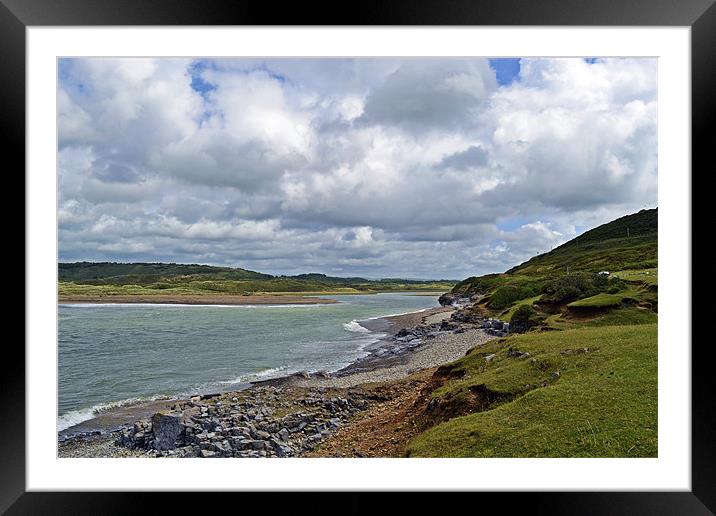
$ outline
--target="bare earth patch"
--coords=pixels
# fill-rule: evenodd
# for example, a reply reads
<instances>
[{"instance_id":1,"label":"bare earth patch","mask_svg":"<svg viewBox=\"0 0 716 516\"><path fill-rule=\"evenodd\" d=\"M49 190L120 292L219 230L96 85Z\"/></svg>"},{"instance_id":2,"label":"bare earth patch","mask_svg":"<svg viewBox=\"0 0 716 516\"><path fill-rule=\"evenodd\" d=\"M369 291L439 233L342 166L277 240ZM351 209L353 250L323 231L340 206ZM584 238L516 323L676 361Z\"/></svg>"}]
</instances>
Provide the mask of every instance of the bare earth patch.
<instances>
[{"instance_id":1,"label":"bare earth patch","mask_svg":"<svg viewBox=\"0 0 716 516\"><path fill-rule=\"evenodd\" d=\"M417 419L428 402L420 396L424 388L428 385L435 368L428 368L420 371L405 379L381 384L365 385L363 391L377 398L370 408L352 419L349 424L341 428L335 433L322 441L316 449L301 456L306 457L403 457L408 442L419 433L421 427Z\"/></svg>"}]
</instances>

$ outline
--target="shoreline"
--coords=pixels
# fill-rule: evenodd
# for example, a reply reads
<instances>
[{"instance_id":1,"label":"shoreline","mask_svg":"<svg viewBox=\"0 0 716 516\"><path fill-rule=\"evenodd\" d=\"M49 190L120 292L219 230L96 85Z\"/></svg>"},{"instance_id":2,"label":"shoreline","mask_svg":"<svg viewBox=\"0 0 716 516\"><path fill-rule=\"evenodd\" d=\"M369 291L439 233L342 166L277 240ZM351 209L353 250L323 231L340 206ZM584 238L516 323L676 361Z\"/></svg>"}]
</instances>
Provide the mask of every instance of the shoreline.
<instances>
[{"instance_id":1,"label":"shoreline","mask_svg":"<svg viewBox=\"0 0 716 516\"><path fill-rule=\"evenodd\" d=\"M93 432L113 432L125 425L163 410L168 410L178 402L182 401L186 397L177 396L146 400L118 405L107 403L109 407L100 411L93 417L58 431L58 439L63 440L71 439L76 435L81 435ZM402 328L416 326L432 315L438 313L452 313L453 308L435 307L417 311L374 318L362 321L361 325L375 334L384 334L380 338L376 335L376 342L368 348L378 349ZM201 396L212 396L239 392L261 386L281 386L296 381L297 375L312 374L315 379L317 371L312 371L278 376L234 385L225 390L194 394ZM338 374L348 376L360 372L352 369L363 361L359 359L330 374ZM370 368L375 369L392 367L395 361L386 357L378 360L370 361Z\"/></svg>"},{"instance_id":2,"label":"shoreline","mask_svg":"<svg viewBox=\"0 0 716 516\"><path fill-rule=\"evenodd\" d=\"M127 295L95 296L67 295L58 297L58 305L105 304L139 304L212 306L271 305L292 305L301 304L310 305L335 304L341 302L333 299L312 296L290 295L281 295L241 296L222 295L218 296L210 295Z\"/></svg>"},{"instance_id":3,"label":"shoreline","mask_svg":"<svg viewBox=\"0 0 716 516\"><path fill-rule=\"evenodd\" d=\"M157 412L185 412L199 405L211 406L252 397L262 400L276 392L293 399L292 403L303 408L307 400L330 393L341 393L346 396L381 386L399 385L412 376L431 373L436 367L460 358L467 350L485 343L493 337L477 327L458 328L449 320L455 309L451 307L437 307L424 310L361 321L371 332L384 333L383 337L370 347L368 355L333 373L319 372L306 372L251 382L242 387L216 393L179 398L157 400L111 408L91 419L58 432L59 456L146 456L147 450L138 455L135 450L114 444L116 437L129 428L138 421L146 421ZM415 331L427 327L432 332L424 334L426 338L409 341L397 336L405 333L409 329ZM314 445L306 444L304 452L312 450ZM385 353L391 349L398 349L395 353ZM353 416L353 411L344 415L349 418ZM268 450L268 456L273 456L273 450ZM409 342L418 343L408 347ZM347 419L340 424L349 424Z\"/></svg>"}]
</instances>

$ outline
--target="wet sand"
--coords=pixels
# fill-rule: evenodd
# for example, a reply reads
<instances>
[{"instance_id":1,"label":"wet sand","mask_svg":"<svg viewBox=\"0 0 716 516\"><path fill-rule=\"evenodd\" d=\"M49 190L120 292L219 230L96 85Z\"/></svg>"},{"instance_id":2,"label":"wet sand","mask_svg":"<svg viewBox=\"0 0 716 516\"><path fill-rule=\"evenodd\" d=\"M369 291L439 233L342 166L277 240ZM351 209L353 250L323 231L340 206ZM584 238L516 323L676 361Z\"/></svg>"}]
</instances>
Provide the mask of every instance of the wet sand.
<instances>
[{"instance_id":1,"label":"wet sand","mask_svg":"<svg viewBox=\"0 0 716 516\"><path fill-rule=\"evenodd\" d=\"M227 295L158 295L121 295L101 296L69 295L59 296L58 301L61 304L166 304L209 305L274 305L297 304L332 304L340 302L333 299L294 295L263 295L259 296Z\"/></svg>"}]
</instances>

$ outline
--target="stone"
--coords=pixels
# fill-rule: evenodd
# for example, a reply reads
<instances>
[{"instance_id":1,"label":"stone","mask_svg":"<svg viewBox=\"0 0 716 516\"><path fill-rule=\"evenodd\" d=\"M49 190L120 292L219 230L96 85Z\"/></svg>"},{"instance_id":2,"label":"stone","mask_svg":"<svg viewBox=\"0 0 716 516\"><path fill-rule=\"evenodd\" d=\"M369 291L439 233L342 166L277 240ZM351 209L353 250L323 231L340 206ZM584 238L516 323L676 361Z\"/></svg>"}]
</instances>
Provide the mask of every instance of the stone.
<instances>
[{"instance_id":1,"label":"stone","mask_svg":"<svg viewBox=\"0 0 716 516\"><path fill-rule=\"evenodd\" d=\"M496 354L494 353L489 355L488 354L485 358L485 361L488 362L490 362L495 358Z\"/></svg>"},{"instance_id":2,"label":"stone","mask_svg":"<svg viewBox=\"0 0 716 516\"><path fill-rule=\"evenodd\" d=\"M203 458L210 458L217 457L217 452L209 450L202 449L199 453L199 456Z\"/></svg>"},{"instance_id":3,"label":"stone","mask_svg":"<svg viewBox=\"0 0 716 516\"><path fill-rule=\"evenodd\" d=\"M152 426L154 438L154 447L158 450L170 450L176 448L176 441L184 432L184 426L181 420L181 415L177 414L165 413L159 412L152 415Z\"/></svg>"},{"instance_id":4,"label":"stone","mask_svg":"<svg viewBox=\"0 0 716 516\"><path fill-rule=\"evenodd\" d=\"M253 440L246 443L254 450L262 450L264 449L266 445L265 441L259 440Z\"/></svg>"},{"instance_id":5,"label":"stone","mask_svg":"<svg viewBox=\"0 0 716 516\"><path fill-rule=\"evenodd\" d=\"M280 445L280 446L276 448L276 455L279 457L289 457L293 455L294 451L290 446Z\"/></svg>"}]
</instances>

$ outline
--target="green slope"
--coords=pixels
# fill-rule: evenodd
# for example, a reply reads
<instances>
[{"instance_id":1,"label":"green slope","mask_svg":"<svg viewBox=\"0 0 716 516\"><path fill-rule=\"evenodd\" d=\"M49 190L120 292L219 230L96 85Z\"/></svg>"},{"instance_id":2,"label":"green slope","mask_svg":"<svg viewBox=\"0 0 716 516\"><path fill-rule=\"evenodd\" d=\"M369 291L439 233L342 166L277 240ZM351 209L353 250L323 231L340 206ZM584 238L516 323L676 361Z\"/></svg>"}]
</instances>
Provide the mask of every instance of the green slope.
<instances>
[{"instance_id":1,"label":"green slope","mask_svg":"<svg viewBox=\"0 0 716 516\"><path fill-rule=\"evenodd\" d=\"M275 276L239 268L223 267L195 264L150 263L77 262L75 263L58 263L59 295L86 296L176 294L220 294L243 295L265 293L353 293L379 291L417 290L448 291L456 282L447 280L426 281L399 279L370 280L356 277L342 278L313 273L290 276Z\"/></svg>"},{"instance_id":2,"label":"green slope","mask_svg":"<svg viewBox=\"0 0 716 516\"><path fill-rule=\"evenodd\" d=\"M154 282L158 280L184 276L193 276L197 277L208 276L218 279L246 280L251 279L267 279L273 276L239 268L219 267L195 264L155 263L125 263L103 262L58 263L58 277L60 281L69 281L88 284L144 284Z\"/></svg>"},{"instance_id":3,"label":"green slope","mask_svg":"<svg viewBox=\"0 0 716 516\"><path fill-rule=\"evenodd\" d=\"M476 348L467 356L443 369L443 376L449 379L433 392L436 407L443 407L443 412L454 411L456 416L434 426L415 438L408 448L409 456L434 457L656 457L658 452L657 423L657 324L587 328L513 336Z\"/></svg>"},{"instance_id":4,"label":"green slope","mask_svg":"<svg viewBox=\"0 0 716 516\"><path fill-rule=\"evenodd\" d=\"M655 266L657 259L657 241L658 219L657 207L625 216L590 230L547 253L536 256L526 262L507 271L508 274L543 275L567 269L596 272L604 270L644 269Z\"/></svg>"},{"instance_id":5,"label":"green slope","mask_svg":"<svg viewBox=\"0 0 716 516\"><path fill-rule=\"evenodd\" d=\"M469 278L457 284L451 292L462 295L481 294L480 300L466 311L510 321L519 310L529 312L529 324L513 328L526 334L514 334L472 349L464 358L442 367L435 374L428 394L432 400L422 417L425 430L408 445L409 456L444 457L656 457L658 452L657 425L657 325L658 321L657 214L656 208L623 217L588 231L548 253L542 254L504 273ZM611 272L609 276L596 274L604 270Z\"/></svg>"}]
</instances>

